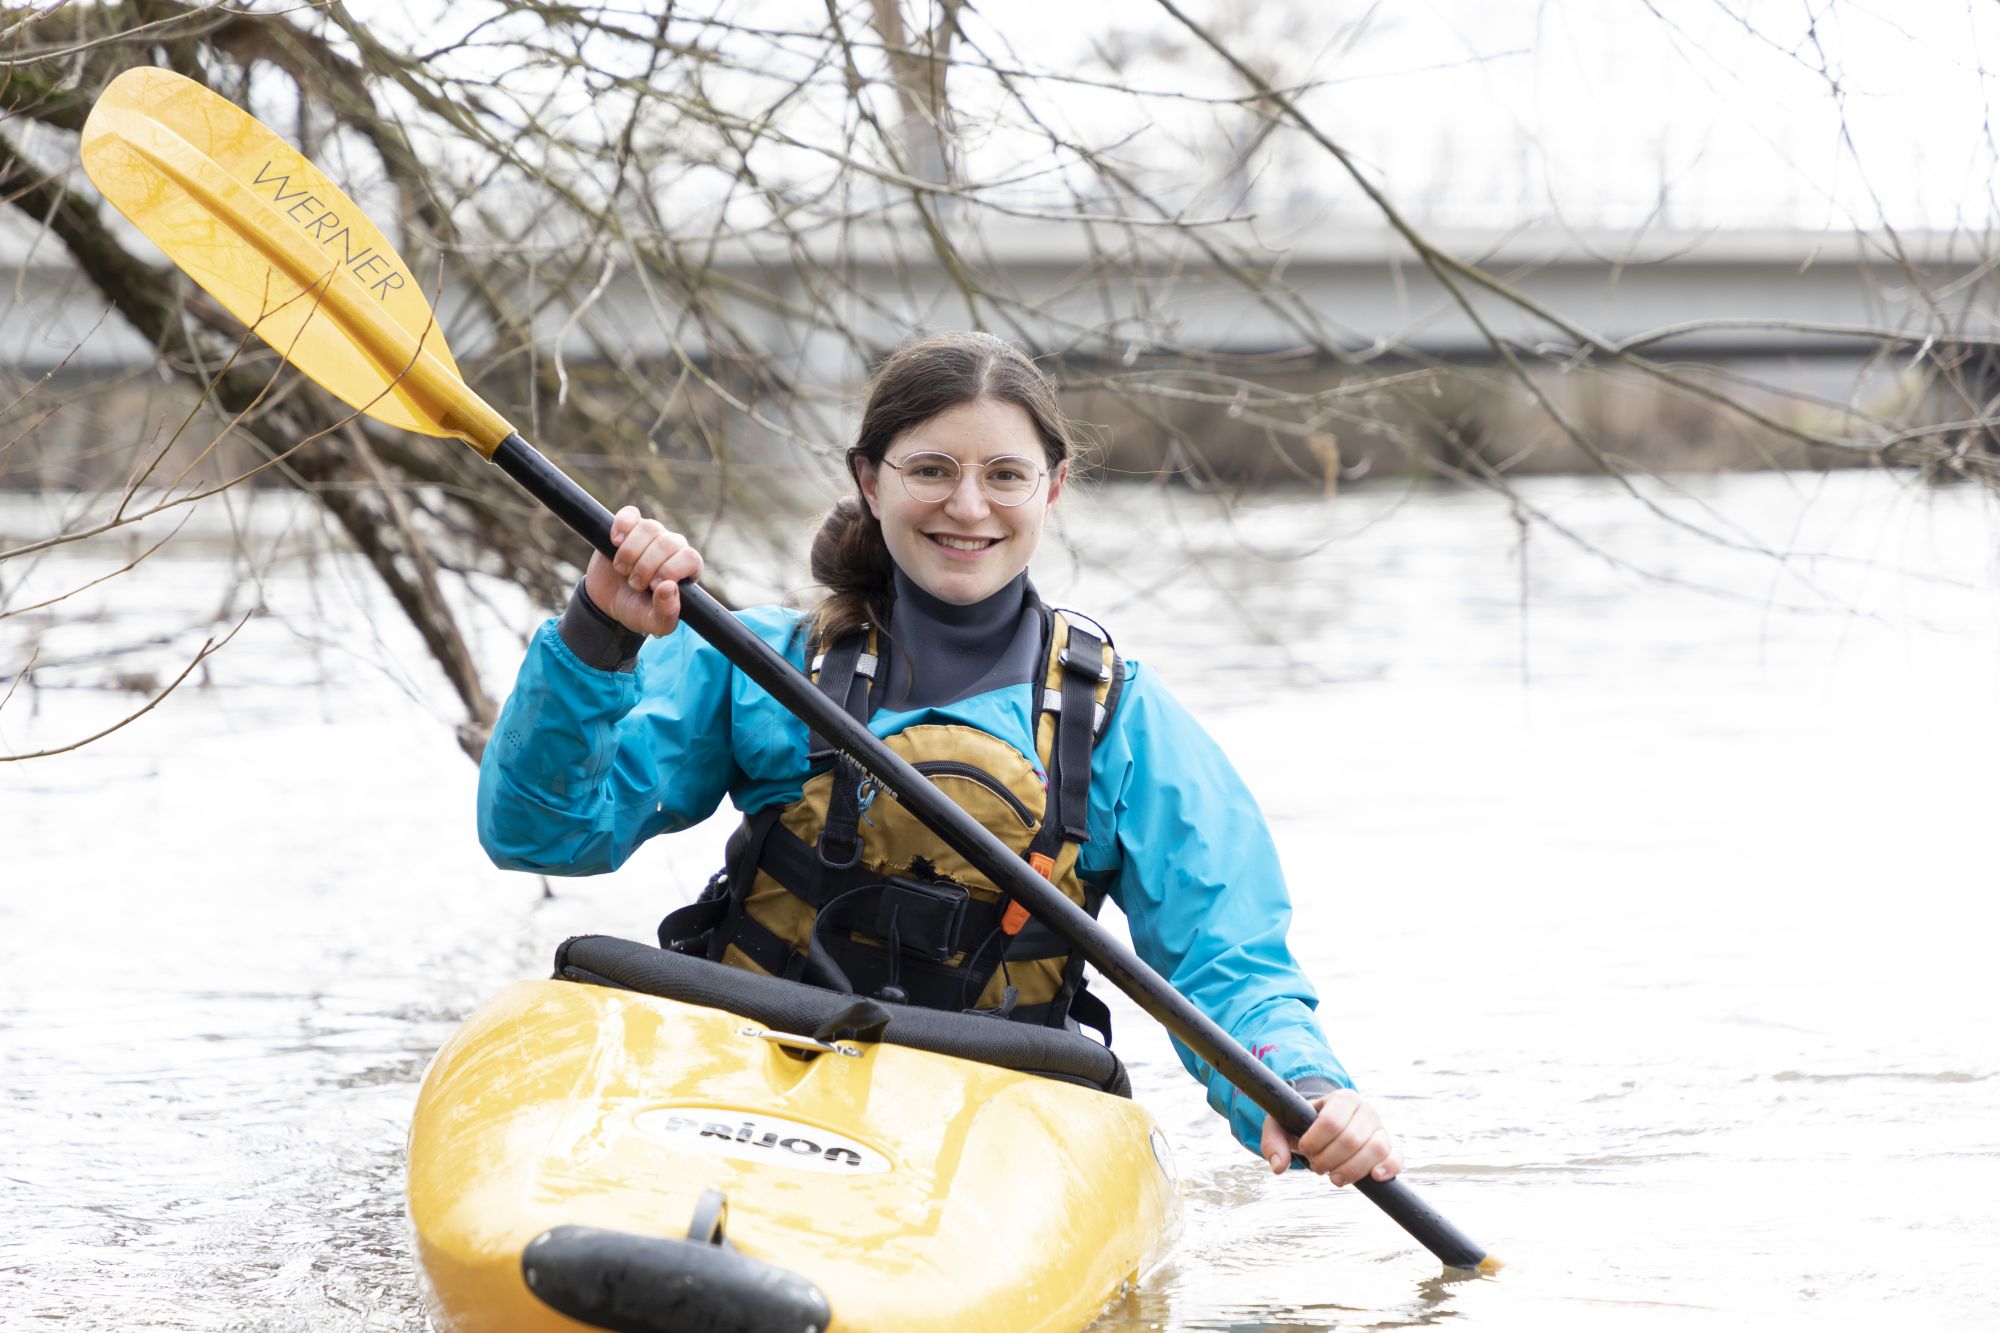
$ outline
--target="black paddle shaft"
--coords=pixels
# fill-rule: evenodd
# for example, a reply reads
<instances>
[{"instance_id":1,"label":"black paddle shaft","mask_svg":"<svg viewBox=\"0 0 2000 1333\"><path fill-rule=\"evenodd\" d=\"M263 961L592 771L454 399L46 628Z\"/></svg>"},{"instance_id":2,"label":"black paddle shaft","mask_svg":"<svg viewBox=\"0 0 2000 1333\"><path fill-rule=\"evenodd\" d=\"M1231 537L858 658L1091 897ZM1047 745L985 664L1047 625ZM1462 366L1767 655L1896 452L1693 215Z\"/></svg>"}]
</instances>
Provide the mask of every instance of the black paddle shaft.
<instances>
[{"instance_id":1,"label":"black paddle shaft","mask_svg":"<svg viewBox=\"0 0 2000 1333\"><path fill-rule=\"evenodd\" d=\"M1085 957L1109 981L1294 1135L1304 1133L1316 1117L1309 1103L976 820L972 818L693 581L680 584L681 619L738 668L878 781L911 813ZM491 459L566 524L608 557L616 552L610 540L611 513L518 435L508 435ZM1355 1186L1447 1266L1476 1269L1487 1254L1399 1180L1362 1179Z\"/></svg>"}]
</instances>

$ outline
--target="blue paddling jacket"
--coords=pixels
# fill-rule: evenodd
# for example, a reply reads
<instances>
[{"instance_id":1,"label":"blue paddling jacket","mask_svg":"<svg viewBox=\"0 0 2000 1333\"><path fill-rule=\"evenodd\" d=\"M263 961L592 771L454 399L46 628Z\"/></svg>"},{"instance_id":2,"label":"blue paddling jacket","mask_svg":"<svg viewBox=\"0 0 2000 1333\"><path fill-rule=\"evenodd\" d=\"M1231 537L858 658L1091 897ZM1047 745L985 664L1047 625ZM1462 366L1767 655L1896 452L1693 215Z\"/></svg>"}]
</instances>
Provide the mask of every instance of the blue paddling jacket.
<instances>
[{"instance_id":1,"label":"blue paddling jacket","mask_svg":"<svg viewBox=\"0 0 2000 1333\"><path fill-rule=\"evenodd\" d=\"M578 656L552 618L537 631L481 761L478 832L488 855L501 867L566 877L617 869L643 841L705 821L727 797L745 817L798 801L809 775L807 727L700 637L685 629L646 642L630 669L604 669ZM1316 996L1285 942L1292 909L1271 837L1251 794L1217 745L1149 671L1128 660L1119 701L1092 755L1087 839L1077 855L1077 875L1124 911L1138 956L1280 1076L1312 1093L1323 1083L1352 1086L1314 1019ZM881 738L921 725L965 725L1007 742L1033 762L1034 685L1023 682L929 708L875 711L868 725ZM1176 1052L1241 1143L1257 1152L1264 1112L1176 1039ZM802 612L768 606L739 613L742 621L795 666L806 667Z\"/></svg>"}]
</instances>

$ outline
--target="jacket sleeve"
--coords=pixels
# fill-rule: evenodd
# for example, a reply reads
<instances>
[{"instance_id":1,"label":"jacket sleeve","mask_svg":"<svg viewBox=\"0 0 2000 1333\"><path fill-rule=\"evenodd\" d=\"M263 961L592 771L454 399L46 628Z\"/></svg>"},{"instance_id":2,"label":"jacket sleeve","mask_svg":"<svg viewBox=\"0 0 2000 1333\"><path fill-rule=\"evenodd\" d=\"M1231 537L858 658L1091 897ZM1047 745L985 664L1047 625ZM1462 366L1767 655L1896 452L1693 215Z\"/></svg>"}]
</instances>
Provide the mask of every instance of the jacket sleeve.
<instances>
[{"instance_id":1,"label":"jacket sleeve","mask_svg":"<svg viewBox=\"0 0 2000 1333\"><path fill-rule=\"evenodd\" d=\"M584 662L566 645L553 619L538 629L482 758L478 795L478 832L487 854L500 867L569 876L614 871L647 837L691 826L706 818L741 777L732 752L731 667L722 656L687 629L647 643L634 671L604 670Z\"/></svg>"},{"instance_id":2,"label":"jacket sleeve","mask_svg":"<svg viewBox=\"0 0 2000 1333\"><path fill-rule=\"evenodd\" d=\"M1292 909L1273 841L1254 799L1219 747L1172 696L1135 663L1130 664L1114 723L1094 754L1089 843L1083 850L1081 869L1102 885L1126 914L1136 950L1144 961L1283 1079L1323 1078L1349 1088L1352 1081L1330 1050L1314 1015L1317 996L1286 944ZM1236 1138L1255 1153L1266 1113L1176 1039L1173 1047L1190 1073L1207 1087L1209 1105L1226 1117Z\"/></svg>"}]
</instances>

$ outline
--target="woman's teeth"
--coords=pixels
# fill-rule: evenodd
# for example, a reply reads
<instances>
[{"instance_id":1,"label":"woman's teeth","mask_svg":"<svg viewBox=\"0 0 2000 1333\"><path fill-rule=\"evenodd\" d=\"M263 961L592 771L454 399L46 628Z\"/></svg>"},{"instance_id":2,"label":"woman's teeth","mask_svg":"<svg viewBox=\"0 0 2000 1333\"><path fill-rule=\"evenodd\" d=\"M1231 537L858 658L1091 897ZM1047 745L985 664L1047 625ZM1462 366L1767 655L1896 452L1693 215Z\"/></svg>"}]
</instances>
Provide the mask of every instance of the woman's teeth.
<instances>
[{"instance_id":1,"label":"woman's teeth","mask_svg":"<svg viewBox=\"0 0 2000 1333\"><path fill-rule=\"evenodd\" d=\"M934 534L930 534L930 540L951 549L965 551L975 551L984 549L998 540L991 538L964 538Z\"/></svg>"}]
</instances>

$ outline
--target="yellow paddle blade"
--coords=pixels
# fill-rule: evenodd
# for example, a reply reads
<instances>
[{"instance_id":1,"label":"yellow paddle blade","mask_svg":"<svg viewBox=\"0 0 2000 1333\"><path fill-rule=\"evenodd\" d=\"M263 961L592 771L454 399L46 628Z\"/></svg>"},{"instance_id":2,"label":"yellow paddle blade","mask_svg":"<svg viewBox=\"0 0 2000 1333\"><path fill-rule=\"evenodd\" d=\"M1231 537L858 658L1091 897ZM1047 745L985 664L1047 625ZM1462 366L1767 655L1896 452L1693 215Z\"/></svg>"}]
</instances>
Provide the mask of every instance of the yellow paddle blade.
<instances>
[{"instance_id":1,"label":"yellow paddle blade","mask_svg":"<svg viewBox=\"0 0 2000 1333\"><path fill-rule=\"evenodd\" d=\"M108 84L87 118L80 147L85 170L104 196L206 291L299 369L347 404L384 422L425 435L462 437L488 457L513 428L464 383L417 279L361 210L313 164L249 114L199 84L167 69L131 69Z\"/></svg>"}]
</instances>

